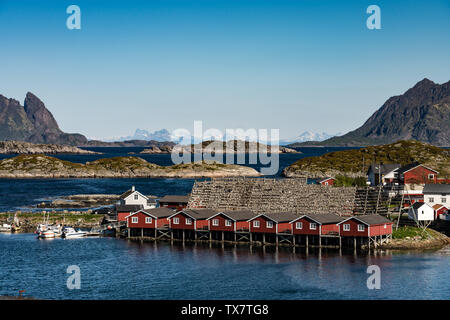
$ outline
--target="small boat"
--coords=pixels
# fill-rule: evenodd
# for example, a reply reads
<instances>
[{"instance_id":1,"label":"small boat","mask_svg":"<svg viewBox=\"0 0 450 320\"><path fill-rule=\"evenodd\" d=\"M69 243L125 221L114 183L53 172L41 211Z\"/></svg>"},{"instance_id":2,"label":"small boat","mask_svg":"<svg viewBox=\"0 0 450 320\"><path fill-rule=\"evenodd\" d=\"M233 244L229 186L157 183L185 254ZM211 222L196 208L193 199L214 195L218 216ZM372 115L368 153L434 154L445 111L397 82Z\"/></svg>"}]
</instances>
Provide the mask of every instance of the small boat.
<instances>
[{"instance_id":1,"label":"small boat","mask_svg":"<svg viewBox=\"0 0 450 320\"><path fill-rule=\"evenodd\" d=\"M55 238L55 236L56 236L54 231L52 230L42 230L44 231L40 231L38 237L41 238Z\"/></svg>"},{"instance_id":2,"label":"small boat","mask_svg":"<svg viewBox=\"0 0 450 320\"><path fill-rule=\"evenodd\" d=\"M72 227L64 227L62 231L62 235L60 235L64 238L79 238L87 236L87 232L80 230L76 230Z\"/></svg>"},{"instance_id":3,"label":"small boat","mask_svg":"<svg viewBox=\"0 0 450 320\"><path fill-rule=\"evenodd\" d=\"M4 225L0 226L0 232L12 232L13 228L12 229L12 225L8 224L2 224Z\"/></svg>"}]
</instances>

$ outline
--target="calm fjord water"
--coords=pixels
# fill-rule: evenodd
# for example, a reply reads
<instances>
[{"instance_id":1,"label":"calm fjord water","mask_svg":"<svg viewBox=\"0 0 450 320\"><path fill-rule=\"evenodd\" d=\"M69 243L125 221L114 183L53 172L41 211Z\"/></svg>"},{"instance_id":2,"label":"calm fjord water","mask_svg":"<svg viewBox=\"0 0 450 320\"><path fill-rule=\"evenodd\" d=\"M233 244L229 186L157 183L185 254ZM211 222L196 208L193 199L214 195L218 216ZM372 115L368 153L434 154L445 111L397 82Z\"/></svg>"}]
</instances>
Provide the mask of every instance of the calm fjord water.
<instances>
[{"instance_id":1,"label":"calm fjord water","mask_svg":"<svg viewBox=\"0 0 450 320\"><path fill-rule=\"evenodd\" d=\"M296 254L290 249L268 249L254 248L250 250L248 246L223 248L198 245L171 245L167 243L134 242L112 238L63 239L39 240L32 234L0 234L0 295L15 295L24 288L27 295L45 299L450 299L450 275L448 271L450 248L428 253L383 253L376 256L358 255L348 252L340 256L338 251L310 251L308 257L303 249L297 249ZM366 285L368 265L377 264L381 270L381 290L369 290ZM67 290L66 281L69 276L66 272L68 265L79 265L81 273L81 290Z\"/></svg>"}]
</instances>

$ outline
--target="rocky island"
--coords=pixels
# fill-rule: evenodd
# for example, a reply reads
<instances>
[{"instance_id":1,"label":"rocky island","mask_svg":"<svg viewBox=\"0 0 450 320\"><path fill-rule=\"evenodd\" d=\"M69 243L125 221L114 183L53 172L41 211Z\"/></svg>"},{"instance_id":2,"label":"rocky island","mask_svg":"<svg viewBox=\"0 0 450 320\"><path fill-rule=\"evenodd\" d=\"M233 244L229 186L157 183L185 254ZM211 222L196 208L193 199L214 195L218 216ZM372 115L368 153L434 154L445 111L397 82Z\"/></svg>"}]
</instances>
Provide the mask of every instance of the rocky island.
<instances>
[{"instance_id":1,"label":"rocky island","mask_svg":"<svg viewBox=\"0 0 450 320\"><path fill-rule=\"evenodd\" d=\"M238 165L224 164L213 161L207 161L195 162L187 164L180 164L169 166L161 166L148 162L141 158L137 157L118 157L101 159L83 164L61 160L53 157L42 155L21 155L0 161L0 178L187 178L253 176L260 176L259 172L252 168Z\"/></svg>"},{"instance_id":2,"label":"rocky island","mask_svg":"<svg viewBox=\"0 0 450 320\"><path fill-rule=\"evenodd\" d=\"M27 142L17 141L0 141L0 154L100 154L102 153L82 149L77 147L65 145L51 144L36 144Z\"/></svg>"},{"instance_id":3,"label":"rocky island","mask_svg":"<svg viewBox=\"0 0 450 320\"><path fill-rule=\"evenodd\" d=\"M368 168L372 163L398 163L402 165L417 161L440 172L440 176L449 177L450 173L450 149L444 149L425 143L412 140L404 140L390 144L378 146L374 146L358 149L338 151L324 154L322 156L302 158L283 170L284 177L301 177L306 175L310 177L337 176L339 175L351 177L358 177L365 176Z\"/></svg>"},{"instance_id":4,"label":"rocky island","mask_svg":"<svg viewBox=\"0 0 450 320\"><path fill-rule=\"evenodd\" d=\"M177 146L167 145L160 147L153 147L145 149L139 153L144 154L148 154L171 153L175 147L178 152L201 153L208 153L212 154L219 153L227 154L234 153L257 153L262 151L269 153L302 153L294 149L276 145L270 146L262 143L236 140L225 142L221 141L209 140L201 143L188 145L181 145Z\"/></svg>"}]
</instances>

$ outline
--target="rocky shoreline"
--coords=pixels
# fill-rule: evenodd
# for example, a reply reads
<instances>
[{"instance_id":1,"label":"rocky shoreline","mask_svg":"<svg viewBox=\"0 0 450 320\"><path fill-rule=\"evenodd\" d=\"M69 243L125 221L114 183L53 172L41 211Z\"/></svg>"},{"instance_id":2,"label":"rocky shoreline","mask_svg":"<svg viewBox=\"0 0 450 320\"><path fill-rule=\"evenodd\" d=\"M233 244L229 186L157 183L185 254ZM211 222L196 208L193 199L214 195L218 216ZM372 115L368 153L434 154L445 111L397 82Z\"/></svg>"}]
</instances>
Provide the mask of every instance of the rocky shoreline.
<instances>
[{"instance_id":1,"label":"rocky shoreline","mask_svg":"<svg viewBox=\"0 0 450 320\"><path fill-rule=\"evenodd\" d=\"M65 145L49 144L36 144L27 142L15 141L0 141L0 154L100 154L102 153L82 149L77 147Z\"/></svg>"},{"instance_id":2,"label":"rocky shoreline","mask_svg":"<svg viewBox=\"0 0 450 320\"><path fill-rule=\"evenodd\" d=\"M243 176L252 177L261 175L258 171L252 168L238 165L224 164L213 161L208 161L194 162L187 164L181 164L169 166L161 166L148 162L141 158L137 157L118 157L101 159L84 164L74 163L43 155L21 155L16 157L0 160L0 178L8 178L12 179L23 178L200 178L241 177Z\"/></svg>"}]
</instances>

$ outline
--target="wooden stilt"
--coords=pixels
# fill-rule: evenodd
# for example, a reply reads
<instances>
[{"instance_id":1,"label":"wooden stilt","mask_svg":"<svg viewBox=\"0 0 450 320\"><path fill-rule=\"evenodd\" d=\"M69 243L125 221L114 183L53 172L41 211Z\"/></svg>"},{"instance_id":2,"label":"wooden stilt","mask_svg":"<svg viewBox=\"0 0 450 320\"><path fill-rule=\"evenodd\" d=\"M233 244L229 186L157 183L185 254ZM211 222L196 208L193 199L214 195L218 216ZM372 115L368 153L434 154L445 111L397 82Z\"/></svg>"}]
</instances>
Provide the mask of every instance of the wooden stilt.
<instances>
[{"instance_id":1,"label":"wooden stilt","mask_svg":"<svg viewBox=\"0 0 450 320\"><path fill-rule=\"evenodd\" d=\"M182 240L184 244L185 238L185 230L183 230L182 233Z\"/></svg>"},{"instance_id":2,"label":"wooden stilt","mask_svg":"<svg viewBox=\"0 0 450 320\"><path fill-rule=\"evenodd\" d=\"M141 237L142 239L144 235L143 232L143 230L145 229L141 228Z\"/></svg>"},{"instance_id":3,"label":"wooden stilt","mask_svg":"<svg viewBox=\"0 0 450 320\"><path fill-rule=\"evenodd\" d=\"M130 238L130 228L127 229L128 234L128 238Z\"/></svg>"},{"instance_id":4,"label":"wooden stilt","mask_svg":"<svg viewBox=\"0 0 450 320\"><path fill-rule=\"evenodd\" d=\"M263 246L265 245L265 234L264 232L262 236L263 236L262 240L263 238L262 242Z\"/></svg>"},{"instance_id":5,"label":"wooden stilt","mask_svg":"<svg viewBox=\"0 0 450 320\"><path fill-rule=\"evenodd\" d=\"M224 231L222 231L222 242L224 242Z\"/></svg>"},{"instance_id":6,"label":"wooden stilt","mask_svg":"<svg viewBox=\"0 0 450 320\"><path fill-rule=\"evenodd\" d=\"M306 235L306 245L307 249L309 246L309 237L310 236Z\"/></svg>"}]
</instances>

